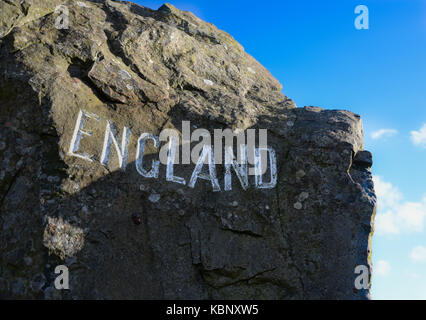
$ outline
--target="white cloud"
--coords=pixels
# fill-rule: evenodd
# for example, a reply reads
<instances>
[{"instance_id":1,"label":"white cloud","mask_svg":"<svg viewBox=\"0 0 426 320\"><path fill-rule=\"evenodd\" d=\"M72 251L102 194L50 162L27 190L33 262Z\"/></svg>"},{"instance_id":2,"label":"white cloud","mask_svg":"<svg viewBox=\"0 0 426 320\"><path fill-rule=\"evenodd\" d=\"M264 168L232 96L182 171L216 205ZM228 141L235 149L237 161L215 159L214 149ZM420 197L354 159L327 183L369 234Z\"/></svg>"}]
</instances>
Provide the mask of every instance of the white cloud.
<instances>
[{"instance_id":1,"label":"white cloud","mask_svg":"<svg viewBox=\"0 0 426 320\"><path fill-rule=\"evenodd\" d=\"M409 202L403 201L403 197L398 188L389 183L384 181L380 176L374 176L373 179L375 184L375 188L378 199L378 211L375 222L375 230L378 235L391 235L410 232L422 232L426 221L426 195L420 202Z\"/></svg>"},{"instance_id":2,"label":"white cloud","mask_svg":"<svg viewBox=\"0 0 426 320\"><path fill-rule=\"evenodd\" d=\"M399 234L400 232L399 226L395 223L395 216L393 213L389 212L389 213L382 214L378 214L376 215L375 224L375 233L380 235L387 234Z\"/></svg>"},{"instance_id":3,"label":"white cloud","mask_svg":"<svg viewBox=\"0 0 426 320\"><path fill-rule=\"evenodd\" d=\"M379 129L381 130L374 131L371 135L372 138L376 140L377 139L384 138L388 138L393 136L399 133L398 132L398 131L394 129Z\"/></svg>"},{"instance_id":4,"label":"white cloud","mask_svg":"<svg viewBox=\"0 0 426 320\"><path fill-rule=\"evenodd\" d=\"M379 200L379 205L381 209L385 209L395 207L399 203L400 203L403 197L400 191L390 183L384 181L382 177L378 176L373 177L374 182L375 190L377 196Z\"/></svg>"},{"instance_id":5,"label":"white cloud","mask_svg":"<svg viewBox=\"0 0 426 320\"><path fill-rule=\"evenodd\" d=\"M414 144L418 146L425 147L426 147L426 125L425 123L419 131L411 131L411 139Z\"/></svg>"},{"instance_id":6,"label":"white cloud","mask_svg":"<svg viewBox=\"0 0 426 320\"><path fill-rule=\"evenodd\" d=\"M379 260L373 269L373 271L375 275L385 277L389 275L391 271L391 267L389 263L389 262L383 260Z\"/></svg>"},{"instance_id":7,"label":"white cloud","mask_svg":"<svg viewBox=\"0 0 426 320\"><path fill-rule=\"evenodd\" d=\"M420 246L416 246L418 247L413 248L410 254L410 257L413 262L426 262L426 247Z\"/></svg>"},{"instance_id":8,"label":"white cloud","mask_svg":"<svg viewBox=\"0 0 426 320\"><path fill-rule=\"evenodd\" d=\"M409 277L415 280L420 279L421 278L419 274L415 273L411 273L410 272Z\"/></svg>"}]
</instances>

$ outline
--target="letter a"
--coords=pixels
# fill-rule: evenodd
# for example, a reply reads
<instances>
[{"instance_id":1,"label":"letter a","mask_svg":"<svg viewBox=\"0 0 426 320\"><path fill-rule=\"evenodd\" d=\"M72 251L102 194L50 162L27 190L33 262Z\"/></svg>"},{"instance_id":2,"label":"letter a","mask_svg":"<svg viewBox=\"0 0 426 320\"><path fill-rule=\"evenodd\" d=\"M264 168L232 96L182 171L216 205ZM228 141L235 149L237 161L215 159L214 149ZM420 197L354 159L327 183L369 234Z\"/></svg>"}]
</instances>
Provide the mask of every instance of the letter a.
<instances>
[{"instance_id":1,"label":"letter a","mask_svg":"<svg viewBox=\"0 0 426 320\"><path fill-rule=\"evenodd\" d=\"M358 5L355 9L355 13L360 15L356 17L355 22L355 28L358 30L365 29L369 29L369 11L367 6L363 5Z\"/></svg>"},{"instance_id":2,"label":"letter a","mask_svg":"<svg viewBox=\"0 0 426 320\"><path fill-rule=\"evenodd\" d=\"M58 290L69 289L69 271L67 266L63 265L60 265L55 268L55 274L59 274L59 276L57 276L54 282L55 288Z\"/></svg>"}]
</instances>

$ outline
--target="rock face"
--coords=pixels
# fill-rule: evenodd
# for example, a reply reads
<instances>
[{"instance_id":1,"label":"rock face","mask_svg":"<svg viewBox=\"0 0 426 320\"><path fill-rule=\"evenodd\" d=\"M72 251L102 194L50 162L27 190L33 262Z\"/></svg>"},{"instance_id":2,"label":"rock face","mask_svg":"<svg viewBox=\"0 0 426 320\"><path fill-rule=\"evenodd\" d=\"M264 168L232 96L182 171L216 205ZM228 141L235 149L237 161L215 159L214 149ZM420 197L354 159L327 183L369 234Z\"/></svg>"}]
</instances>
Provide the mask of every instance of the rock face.
<instances>
[{"instance_id":1,"label":"rock face","mask_svg":"<svg viewBox=\"0 0 426 320\"><path fill-rule=\"evenodd\" d=\"M371 240L376 202L371 174L371 154L363 150L363 131L360 117L347 111L325 110L314 107L297 108L293 102L281 93L281 84L228 34L186 12L167 4L156 11L130 3L112 1L0 0L0 298L61 299L364 299L369 297L369 282L361 289L355 288L356 266L367 266L367 283L371 277ZM194 173L194 164L174 165L174 174L182 180L167 181L166 165L160 164L157 178L142 176L136 160L138 139L143 132L157 136L165 129L176 129L182 133L182 121L190 121L190 129L203 128L212 133L217 129L267 129L267 145L275 150L277 182L265 188L250 174L246 191L232 170L232 190L225 190L225 166L216 164L217 185L207 179L212 172L203 175L190 187L190 178ZM55 290L55 268L58 264L69 267L69 290ZM157 157L160 147L147 140L142 172L146 173ZM121 146L123 132L128 133L128 154L114 146ZM263 183L273 178L271 161Z\"/></svg>"}]
</instances>

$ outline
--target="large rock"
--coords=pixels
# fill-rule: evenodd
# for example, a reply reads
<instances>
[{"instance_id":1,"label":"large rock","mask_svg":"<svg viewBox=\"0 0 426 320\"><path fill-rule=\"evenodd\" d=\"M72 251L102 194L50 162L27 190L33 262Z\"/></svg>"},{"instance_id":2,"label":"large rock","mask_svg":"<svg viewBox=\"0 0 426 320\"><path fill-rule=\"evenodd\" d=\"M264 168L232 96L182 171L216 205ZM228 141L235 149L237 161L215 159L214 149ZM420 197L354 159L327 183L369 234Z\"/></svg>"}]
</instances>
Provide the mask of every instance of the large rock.
<instances>
[{"instance_id":1,"label":"large rock","mask_svg":"<svg viewBox=\"0 0 426 320\"><path fill-rule=\"evenodd\" d=\"M360 117L347 111L325 110L314 107L296 108L294 102L281 93L281 84L228 34L186 12L167 4L156 11L130 3L110 1L0 0L0 294L1 298L179 299L364 299L369 297L369 283L366 289L355 289L356 267L364 264L371 274L371 251L372 221L376 203L371 176L371 155L363 149L363 131ZM143 132L158 135L165 128L182 130L182 121L191 121L191 130L204 127L212 134L214 129L267 129L268 146L276 150L277 184L261 189L251 174L247 191L232 172L232 190L224 190L224 165L215 165L220 191L213 189L211 181L198 179L193 188L188 186L195 164L174 165L175 175L185 179L186 185L166 180L166 165L160 163L158 179L142 177L135 163L138 138ZM124 127L130 128L128 155L121 164L113 140L104 166L101 157L107 123L113 124L120 144ZM67 265L70 271L70 290L58 291L54 286L56 265ZM148 141L144 159L145 170L158 156L158 150ZM75 130L80 118L84 131L93 131L90 137ZM269 181L271 165L263 179Z\"/></svg>"}]
</instances>

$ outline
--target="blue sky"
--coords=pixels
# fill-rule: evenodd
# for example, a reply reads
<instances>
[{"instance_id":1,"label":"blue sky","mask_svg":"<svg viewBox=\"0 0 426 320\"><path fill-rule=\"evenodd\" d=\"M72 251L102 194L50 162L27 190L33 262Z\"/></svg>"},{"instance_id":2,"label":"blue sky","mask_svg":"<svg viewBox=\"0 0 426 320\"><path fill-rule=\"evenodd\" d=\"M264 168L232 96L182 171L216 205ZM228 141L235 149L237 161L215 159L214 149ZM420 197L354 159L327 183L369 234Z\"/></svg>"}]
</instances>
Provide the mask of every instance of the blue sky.
<instances>
[{"instance_id":1,"label":"blue sky","mask_svg":"<svg viewBox=\"0 0 426 320\"><path fill-rule=\"evenodd\" d=\"M192 0L168 1L180 9L191 11L199 17L230 33L244 48L270 71L284 86L283 92L295 101L298 106L312 105L330 109L347 109L362 115L365 132L365 148L373 152L375 163L373 167L379 199L373 257L375 268L372 293L373 299L426 299L426 52L426 0L380 0L362 1L342 0L242 1L232 0L198 1ZM369 30L358 30L353 26L356 15L353 10L359 5L366 5L369 10ZM155 9L162 5L162 1L135 1L145 6Z\"/></svg>"}]
</instances>

